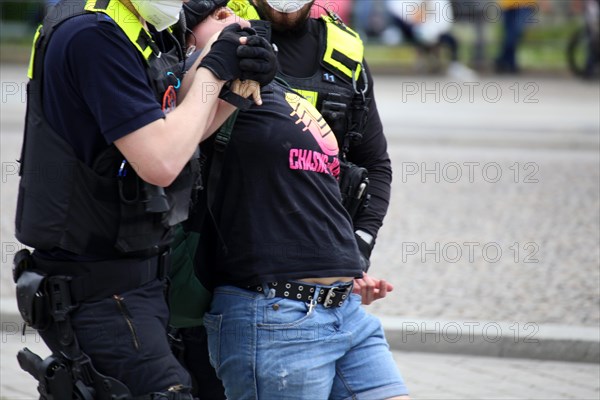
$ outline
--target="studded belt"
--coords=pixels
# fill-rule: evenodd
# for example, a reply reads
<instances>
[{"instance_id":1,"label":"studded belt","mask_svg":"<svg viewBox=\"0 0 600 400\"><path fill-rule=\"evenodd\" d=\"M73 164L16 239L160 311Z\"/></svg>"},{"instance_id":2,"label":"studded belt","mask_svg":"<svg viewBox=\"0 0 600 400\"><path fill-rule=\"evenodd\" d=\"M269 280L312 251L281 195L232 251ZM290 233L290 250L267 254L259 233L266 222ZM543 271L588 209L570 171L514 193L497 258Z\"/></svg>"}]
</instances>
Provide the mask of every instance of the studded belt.
<instances>
[{"instance_id":1,"label":"studded belt","mask_svg":"<svg viewBox=\"0 0 600 400\"><path fill-rule=\"evenodd\" d=\"M326 308L341 306L351 293L353 286L353 282L349 282L339 286L322 286L300 282L270 282L266 284L267 288L275 291L275 297L286 298L292 300L301 301L307 303L312 303L316 293L316 304L321 304ZM247 287L247 289L261 293L263 293L265 288L261 285Z\"/></svg>"}]
</instances>

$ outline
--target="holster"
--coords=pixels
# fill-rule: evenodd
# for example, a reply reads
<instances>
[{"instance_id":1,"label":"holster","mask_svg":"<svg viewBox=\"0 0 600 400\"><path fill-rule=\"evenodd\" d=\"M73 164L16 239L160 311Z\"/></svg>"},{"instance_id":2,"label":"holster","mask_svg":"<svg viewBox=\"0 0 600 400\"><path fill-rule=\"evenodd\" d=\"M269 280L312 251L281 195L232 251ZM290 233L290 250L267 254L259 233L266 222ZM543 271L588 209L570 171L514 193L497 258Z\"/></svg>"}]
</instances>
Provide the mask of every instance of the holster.
<instances>
[{"instance_id":1,"label":"holster","mask_svg":"<svg viewBox=\"0 0 600 400\"><path fill-rule=\"evenodd\" d=\"M340 163L340 176L339 185L342 197L342 203L353 221L355 220L360 211L368 206L369 195L367 191L369 182L367 169L358 166L350 162L341 160Z\"/></svg>"},{"instance_id":2,"label":"holster","mask_svg":"<svg viewBox=\"0 0 600 400\"><path fill-rule=\"evenodd\" d=\"M21 250L15 256L14 261L13 274L16 284L16 293L18 309L22 317L26 324L38 330L43 330L47 328L51 321L51 316L48 296L45 290L46 276L34 270L34 262L28 250Z\"/></svg>"},{"instance_id":3,"label":"holster","mask_svg":"<svg viewBox=\"0 0 600 400\"><path fill-rule=\"evenodd\" d=\"M38 391L42 400L129 400L133 399L127 387L118 380L101 374L94 369L88 356L82 352L76 360L69 360L62 355L54 354L42 360L39 356L32 352L27 348L23 348L17 355L20 367L39 381ZM154 398L150 395L138 397L142 400L149 400Z\"/></svg>"}]
</instances>

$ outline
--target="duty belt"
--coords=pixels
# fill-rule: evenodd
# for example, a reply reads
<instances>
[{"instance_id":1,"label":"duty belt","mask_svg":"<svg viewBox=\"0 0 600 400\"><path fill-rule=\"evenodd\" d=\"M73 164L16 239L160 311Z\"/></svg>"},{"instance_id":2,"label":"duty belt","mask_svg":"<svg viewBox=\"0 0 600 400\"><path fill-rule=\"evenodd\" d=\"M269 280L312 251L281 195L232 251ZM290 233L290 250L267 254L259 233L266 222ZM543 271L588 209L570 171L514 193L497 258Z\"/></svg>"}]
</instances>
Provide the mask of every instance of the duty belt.
<instances>
[{"instance_id":1,"label":"duty belt","mask_svg":"<svg viewBox=\"0 0 600 400\"><path fill-rule=\"evenodd\" d=\"M336 307L340 307L352 292L353 286L353 282L349 282L338 286L325 286L300 282L288 281L282 282L270 282L265 285L268 290L273 290L276 297L285 298L309 303L313 302L316 292L316 304L322 304L325 308ZM248 286L247 289L261 293L265 291L264 285Z\"/></svg>"},{"instance_id":2,"label":"duty belt","mask_svg":"<svg viewBox=\"0 0 600 400\"><path fill-rule=\"evenodd\" d=\"M34 256L34 264L37 270L48 273L50 279L54 278L65 282L68 287L71 299L75 303L96 301L137 288L156 279L165 279L169 264L170 250L144 260L134 259L119 259L96 262L69 262L45 260Z\"/></svg>"}]
</instances>

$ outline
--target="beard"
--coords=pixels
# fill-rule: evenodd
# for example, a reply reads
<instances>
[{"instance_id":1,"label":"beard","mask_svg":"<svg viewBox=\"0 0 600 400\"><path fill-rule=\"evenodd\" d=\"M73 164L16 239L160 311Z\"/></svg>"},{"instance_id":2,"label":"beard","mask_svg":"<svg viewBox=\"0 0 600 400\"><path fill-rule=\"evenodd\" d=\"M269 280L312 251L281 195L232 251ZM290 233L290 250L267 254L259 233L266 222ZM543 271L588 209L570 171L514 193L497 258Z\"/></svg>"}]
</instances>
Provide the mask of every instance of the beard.
<instances>
[{"instance_id":1,"label":"beard","mask_svg":"<svg viewBox=\"0 0 600 400\"><path fill-rule=\"evenodd\" d=\"M299 10L295 12L286 14L275 11L265 0L254 0L254 4L258 11L260 16L270 22L274 31L283 32L293 32L301 30L305 26L309 16L312 5L314 1L304 6Z\"/></svg>"}]
</instances>

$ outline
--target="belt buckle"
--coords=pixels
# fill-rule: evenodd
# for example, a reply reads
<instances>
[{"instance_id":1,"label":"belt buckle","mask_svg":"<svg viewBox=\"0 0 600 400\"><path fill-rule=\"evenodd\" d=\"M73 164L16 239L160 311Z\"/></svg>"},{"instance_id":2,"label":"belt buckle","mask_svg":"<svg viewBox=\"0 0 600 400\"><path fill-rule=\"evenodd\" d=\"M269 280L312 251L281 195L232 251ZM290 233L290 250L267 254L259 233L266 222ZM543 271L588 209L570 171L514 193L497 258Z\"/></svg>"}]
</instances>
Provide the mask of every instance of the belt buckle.
<instances>
[{"instance_id":1,"label":"belt buckle","mask_svg":"<svg viewBox=\"0 0 600 400\"><path fill-rule=\"evenodd\" d=\"M352 291L353 286L353 282L349 282L349 283L342 286L337 287L333 287L329 289L322 305L326 308L331 308L333 305L333 299L338 293L341 297L341 300L339 301L340 305L346 300L348 296Z\"/></svg>"}]
</instances>

